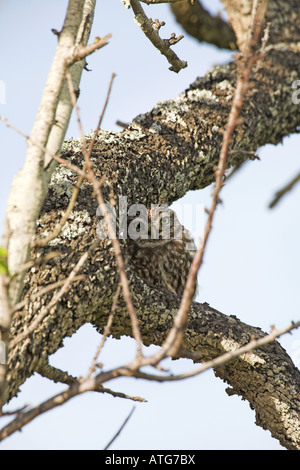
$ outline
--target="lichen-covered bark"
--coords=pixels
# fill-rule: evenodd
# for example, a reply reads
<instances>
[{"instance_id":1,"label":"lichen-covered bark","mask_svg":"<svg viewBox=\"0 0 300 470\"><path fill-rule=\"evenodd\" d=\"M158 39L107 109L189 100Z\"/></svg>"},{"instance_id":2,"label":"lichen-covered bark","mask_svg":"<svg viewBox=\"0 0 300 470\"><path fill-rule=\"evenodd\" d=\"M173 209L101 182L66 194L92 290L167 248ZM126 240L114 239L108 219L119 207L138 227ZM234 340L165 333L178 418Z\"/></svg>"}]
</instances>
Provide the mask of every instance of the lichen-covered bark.
<instances>
[{"instance_id":1,"label":"lichen-covered bark","mask_svg":"<svg viewBox=\"0 0 300 470\"><path fill-rule=\"evenodd\" d=\"M188 191L205 187L214 180L214 167L218 160L222 137L230 108L236 80L236 70L233 64L215 68L204 77L197 79L188 89L172 100L161 103L148 113L138 116L129 128L119 133L101 131L92 155L95 171L98 177L106 175L107 181L102 189L107 200L113 194L117 204L119 195L127 196L129 205L133 203L154 204L170 204ZM100 330L105 325L118 279L114 255L109 240L99 240L99 244L93 251L81 272L86 274L86 281L72 284L71 290L51 311L33 333L9 353L7 398L15 395L19 387L47 357L60 347L64 338L71 335L84 323L90 322ZM268 430L288 449L300 449L300 374L282 347L277 342L231 362L215 373L231 386L231 393L239 393L256 411L257 423ZM264 56L257 66L242 112L243 120L237 127L231 147L237 151L229 155L228 166L239 164L246 158L244 151L250 152L267 143L277 144L286 135L295 132L300 122L300 105L293 104L291 83L300 76L300 53L295 41L293 46L269 44ZM97 225L96 208L90 185L83 183L73 214L59 237L51 242L49 246L35 252L36 257L55 249L62 253L46 264L32 269L28 275L24 295L29 296L41 287L66 277L81 255L96 238ZM242 323L237 318L224 315L205 304L193 303L184 341L187 351L201 351L202 360L209 359L248 342L252 336L258 337L265 334L258 329ZM134 303L139 317L144 344L161 343L171 325L180 300L175 295L148 286L133 273L128 259L127 266ZM55 172L37 227L38 237L50 233L66 208L77 176L70 171L60 167ZM30 303L21 313L15 314L11 336L15 338L49 300L51 293ZM121 298L112 332L116 336L132 334L129 317ZM64 157L81 166L83 162L79 139L66 142L63 152ZM300 6L296 5L290 17L296 12L300 18ZM122 240L122 249L126 258L126 242ZM269 2L273 9L282 2Z\"/></svg>"},{"instance_id":2,"label":"lichen-covered bark","mask_svg":"<svg viewBox=\"0 0 300 470\"><path fill-rule=\"evenodd\" d=\"M267 12L265 18L265 23L270 23L269 44L285 45L289 46L294 43L299 43L300 39L299 20L299 4L298 0L269 0ZM222 0L226 8L228 14L228 18L236 34L238 44L241 50L247 39L247 34L251 20L252 0Z\"/></svg>"}]
</instances>

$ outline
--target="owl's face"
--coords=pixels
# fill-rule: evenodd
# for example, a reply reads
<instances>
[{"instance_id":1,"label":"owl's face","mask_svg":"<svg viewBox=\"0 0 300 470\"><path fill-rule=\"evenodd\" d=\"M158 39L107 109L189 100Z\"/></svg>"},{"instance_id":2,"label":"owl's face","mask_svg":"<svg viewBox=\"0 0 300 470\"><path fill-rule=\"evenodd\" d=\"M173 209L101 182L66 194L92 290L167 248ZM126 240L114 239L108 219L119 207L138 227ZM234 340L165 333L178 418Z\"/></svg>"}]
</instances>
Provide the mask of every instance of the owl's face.
<instances>
[{"instance_id":1,"label":"owl's face","mask_svg":"<svg viewBox=\"0 0 300 470\"><path fill-rule=\"evenodd\" d=\"M129 216L128 223L128 238L130 239L140 247L156 247L168 244L176 239L182 239L183 233L183 228L177 218L176 214L171 209L154 206L149 210L139 214L140 215L133 217Z\"/></svg>"},{"instance_id":2,"label":"owl's face","mask_svg":"<svg viewBox=\"0 0 300 470\"><path fill-rule=\"evenodd\" d=\"M152 206L150 211L144 205L137 205L130 207L126 214L127 218L127 222L128 260L131 264L137 276L138 276L152 286L157 286L178 295L182 295L189 273L190 268L196 248L191 233L180 224L175 213L167 207Z\"/></svg>"}]
</instances>

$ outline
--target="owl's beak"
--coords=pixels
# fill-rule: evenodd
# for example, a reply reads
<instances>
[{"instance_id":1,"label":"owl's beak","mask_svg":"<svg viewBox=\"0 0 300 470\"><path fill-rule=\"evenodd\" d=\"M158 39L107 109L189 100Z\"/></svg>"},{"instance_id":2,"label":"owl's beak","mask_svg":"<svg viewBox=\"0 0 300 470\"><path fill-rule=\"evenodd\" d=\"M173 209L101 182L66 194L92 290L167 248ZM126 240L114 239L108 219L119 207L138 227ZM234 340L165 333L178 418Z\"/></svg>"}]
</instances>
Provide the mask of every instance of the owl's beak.
<instances>
[{"instance_id":1,"label":"owl's beak","mask_svg":"<svg viewBox=\"0 0 300 470\"><path fill-rule=\"evenodd\" d=\"M155 240L159 239L159 232L155 226L152 226L151 229L150 235L150 239L154 239Z\"/></svg>"}]
</instances>

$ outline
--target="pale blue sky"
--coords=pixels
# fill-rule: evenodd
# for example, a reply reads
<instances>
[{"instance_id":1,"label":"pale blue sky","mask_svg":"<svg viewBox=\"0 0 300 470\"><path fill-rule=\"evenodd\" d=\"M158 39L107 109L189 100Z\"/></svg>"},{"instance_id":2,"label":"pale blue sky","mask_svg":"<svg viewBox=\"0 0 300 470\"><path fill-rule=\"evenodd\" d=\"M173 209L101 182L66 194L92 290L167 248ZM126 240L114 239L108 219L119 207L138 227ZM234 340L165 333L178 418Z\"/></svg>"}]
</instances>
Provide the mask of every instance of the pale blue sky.
<instances>
[{"instance_id":1,"label":"pale blue sky","mask_svg":"<svg viewBox=\"0 0 300 470\"><path fill-rule=\"evenodd\" d=\"M284 138L283 144L276 147L268 145L258 151L261 160L247 163L225 187L222 196L224 203L218 208L204 263L199 274L199 301L204 301L226 314L234 314L243 321L268 331L272 323L279 327L300 318L299 263L299 211L300 185L272 211L267 208L273 194L299 171L300 135ZM95 128L102 107L111 73L117 74L102 128L118 131L115 120L129 121L138 114L149 110L158 102L175 96L186 88L197 76L202 75L214 65L229 61L231 54L211 46L202 45L187 37L174 47L178 55L189 62L189 67L178 74L170 73L165 59L146 39L133 21L132 11L126 11L119 0L98 1L91 38L113 33L109 45L88 59L90 71L83 74L79 104L85 131ZM226 386L210 372L179 383L160 384L123 378L106 385L113 389L145 397L149 402L137 406L132 418L112 448L117 449L283 449L269 433L256 426L254 413L246 402L235 396L229 398L224 391ZM51 32L51 27L60 30L68 1L0 0L1 79L6 83L6 104L0 104L0 113L25 132L30 133L56 45L56 38ZM125 400L90 393L74 399L65 405L40 417L0 445L0 449L103 449L128 414L133 404ZM85 374L97 346L100 337L91 326L87 325L65 342L65 346L53 356L51 363L76 375ZM0 217L2 222L12 177L23 164L26 147L24 140L4 125L0 125L1 184ZM36 375L25 383L18 398L10 402L13 408L27 403L36 404L64 388ZM104 349L101 360L107 368L131 359L135 351L134 342L130 338L110 339ZM163 35L183 32L170 15L167 5L145 9L151 17L166 21ZM279 340L300 366L300 331ZM209 205L211 188L187 194L182 202ZM193 366L188 359L164 363L174 373L187 370ZM72 118L67 136L79 136L76 120ZM212 7L218 2L209 2Z\"/></svg>"}]
</instances>

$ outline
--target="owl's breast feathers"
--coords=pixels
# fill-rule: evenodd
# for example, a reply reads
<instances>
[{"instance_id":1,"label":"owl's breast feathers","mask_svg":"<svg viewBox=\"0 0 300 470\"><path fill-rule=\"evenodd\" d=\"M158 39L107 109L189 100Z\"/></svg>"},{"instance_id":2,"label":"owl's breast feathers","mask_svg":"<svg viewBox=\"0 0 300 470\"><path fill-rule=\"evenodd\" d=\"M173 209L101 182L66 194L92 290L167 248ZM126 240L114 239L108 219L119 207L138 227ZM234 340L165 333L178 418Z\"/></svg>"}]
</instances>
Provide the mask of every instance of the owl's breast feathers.
<instances>
[{"instance_id":1,"label":"owl's breast feathers","mask_svg":"<svg viewBox=\"0 0 300 470\"><path fill-rule=\"evenodd\" d=\"M187 279L196 248L191 233L182 227L182 237L179 239L170 239L166 244L154 243L150 246L143 246L138 244L133 240L129 240L128 245L128 253L129 261L134 267L136 274L150 284L154 286L158 286L178 295L182 295Z\"/></svg>"}]
</instances>

